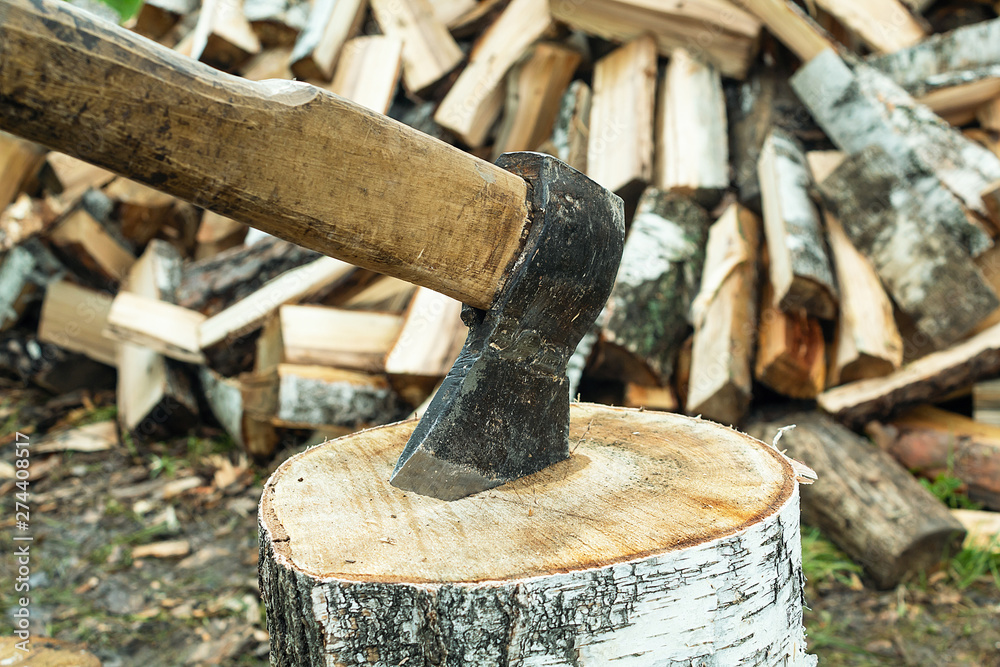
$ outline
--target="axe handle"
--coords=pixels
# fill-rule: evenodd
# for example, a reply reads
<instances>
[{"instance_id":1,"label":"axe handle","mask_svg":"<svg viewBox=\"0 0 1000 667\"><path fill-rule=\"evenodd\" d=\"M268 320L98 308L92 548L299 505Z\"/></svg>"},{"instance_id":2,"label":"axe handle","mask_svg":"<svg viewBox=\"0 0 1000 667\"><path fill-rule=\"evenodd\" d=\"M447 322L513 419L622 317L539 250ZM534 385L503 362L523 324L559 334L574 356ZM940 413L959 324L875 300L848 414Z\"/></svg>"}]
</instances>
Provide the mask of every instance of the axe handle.
<instances>
[{"instance_id":1,"label":"axe handle","mask_svg":"<svg viewBox=\"0 0 1000 667\"><path fill-rule=\"evenodd\" d=\"M439 291L476 307L487 309L500 289L508 268L518 259L529 222L526 183L521 178L404 125L306 83L282 81L253 82L225 74L56 0L0 0L0 127L324 254Z\"/></svg>"}]
</instances>

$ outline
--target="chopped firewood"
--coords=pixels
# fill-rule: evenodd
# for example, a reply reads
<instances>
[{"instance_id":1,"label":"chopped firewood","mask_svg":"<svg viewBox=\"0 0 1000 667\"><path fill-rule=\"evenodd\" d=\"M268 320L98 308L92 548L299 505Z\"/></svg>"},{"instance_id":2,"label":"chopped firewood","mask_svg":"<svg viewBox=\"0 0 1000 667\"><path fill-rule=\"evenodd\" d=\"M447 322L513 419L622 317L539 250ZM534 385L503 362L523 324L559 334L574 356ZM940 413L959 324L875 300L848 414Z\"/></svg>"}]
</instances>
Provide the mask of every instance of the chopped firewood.
<instances>
[{"instance_id":1,"label":"chopped firewood","mask_svg":"<svg viewBox=\"0 0 1000 667\"><path fill-rule=\"evenodd\" d=\"M577 29L615 42L627 42L647 33L652 35L661 54L667 56L676 48L698 49L693 55L716 66L726 76L743 79L755 54L761 26L760 21L746 10L746 3L723 4L705 0L675 3L652 3L640 0L575 0L571 2L552 2L551 7L554 18ZM702 32L707 39L696 38Z\"/></svg>"},{"instance_id":2,"label":"chopped firewood","mask_svg":"<svg viewBox=\"0 0 1000 667\"><path fill-rule=\"evenodd\" d=\"M133 547L131 553L133 559L150 558L178 558L186 556L191 552L190 543L186 540L181 539L157 542Z\"/></svg>"},{"instance_id":3,"label":"chopped firewood","mask_svg":"<svg viewBox=\"0 0 1000 667\"><path fill-rule=\"evenodd\" d=\"M56 193L64 204L68 206L75 205L87 189L101 189L115 178L115 174L111 172L68 155L56 152L51 152L46 155L46 164L54 176L58 188Z\"/></svg>"},{"instance_id":4,"label":"chopped firewood","mask_svg":"<svg viewBox=\"0 0 1000 667\"><path fill-rule=\"evenodd\" d=\"M142 184L123 178L117 178L104 188L103 192L110 198L114 205L114 219L119 222L122 234L136 246L144 246L155 236L173 213L176 199Z\"/></svg>"},{"instance_id":5,"label":"chopped firewood","mask_svg":"<svg viewBox=\"0 0 1000 667\"><path fill-rule=\"evenodd\" d=\"M1000 554L1000 513L988 511L955 509L950 512L963 526L967 531L967 535L963 544L965 548L975 549L983 551L990 551L995 554Z\"/></svg>"},{"instance_id":6,"label":"chopped firewood","mask_svg":"<svg viewBox=\"0 0 1000 667\"><path fill-rule=\"evenodd\" d=\"M254 81L261 81L269 79L294 79L295 75L290 68L291 48L280 48L268 49L255 56L245 63L241 70L241 74L244 78Z\"/></svg>"},{"instance_id":7,"label":"chopped firewood","mask_svg":"<svg viewBox=\"0 0 1000 667\"><path fill-rule=\"evenodd\" d=\"M821 183L843 163L846 158L846 154L841 151L835 150L817 150L806 153L806 161L814 183Z\"/></svg>"},{"instance_id":8,"label":"chopped firewood","mask_svg":"<svg viewBox=\"0 0 1000 667\"><path fill-rule=\"evenodd\" d=\"M111 287L118 284L135 261L133 254L109 233L102 225L83 209L78 209L59 222L49 234L49 239L60 259L78 275L87 277L100 287Z\"/></svg>"},{"instance_id":9,"label":"chopped firewood","mask_svg":"<svg viewBox=\"0 0 1000 667\"><path fill-rule=\"evenodd\" d=\"M16 328L3 333L0 337L0 370L19 379L26 384L33 384L57 395L65 394L85 388L90 390L113 387L115 374L114 369L79 354L39 340L35 334Z\"/></svg>"},{"instance_id":10,"label":"chopped firewood","mask_svg":"<svg viewBox=\"0 0 1000 667\"><path fill-rule=\"evenodd\" d=\"M630 360L627 365L643 368L640 375L629 374L623 379L650 385L641 377L650 371L658 381L651 384L666 384L670 378L676 353L687 334L689 326L688 313L699 287L710 220L704 210L687 198L650 187L643 193L634 216L614 288L601 319L605 355L615 353Z\"/></svg>"},{"instance_id":11,"label":"chopped firewood","mask_svg":"<svg viewBox=\"0 0 1000 667\"><path fill-rule=\"evenodd\" d=\"M822 222L808 191L811 181L804 154L796 141L782 130L775 128L765 141L759 161L759 173L765 236L767 240L770 263L769 278L777 306L786 312L802 308L811 316L829 320L836 316L838 299L837 287L823 237Z\"/></svg>"},{"instance_id":12,"label":"chopped firewood","mask_svg":"<svg viewBox=\"0 0 1000 667\"><path fill-rule=\"evenodd\" d=\"M990 184L983 190L982 197L985 206L990 215L994 219L1000 219L1000 178L998 180Z\"/></svg>"},{"instance_id":13,"label":"chopped firewood","mask_svg":"<svg viewBox=\"0 0 1000 667\"><path fill-rule=\"evenodd\" d=\"M382 114L387 112L394 96L399 81L403 50L403 43L396 37L376 35L353 38L344 45L332 81L327 89L336 94Z\"/></svg>"},{"instance_id":14,"label":"chopped firewood","mask_svg":"<svg viewBox=\"0 0 1000 667\"><path fill-rule=\"evenodd\" d=\"M587 173L587 154L591 105L592 96L590 87L582 81L576 80L571 83L563 96L549 139L539 146L537 150L553 155L583 173Z\"/></svg>"},{"instance_id":15,"label":"chopped firewood","mask_svg":"<svg viewBox=\"0 0 1000 667\"><path fill-rule=\"evenodd\" d=\"M139 34L154 40L158 40L163 37L185 16L197 10L199 3L195 0L146 0L141 6L137 15L132 29Z\"/></svg>"},{"instance_id":16,"label":"chopped firewood","mask_svg":"<svg viewBox=\"0 0 1000 667\"><path fill-rule=\"evenodd\" d=\"M989 379L974 384L972 388L973 402L973 418L978 422L989 424L1000 425L1000 379Z\"/></svg>"},{"instance_id":17,"label":"chopped firewood","mask_svg":"<svg viewBox=\"0 0 1000 667\"><path fill-rule=\"evenodd\" d=\"M434 116L438 124L452 132L469 146L480 147L485 143L488 134L503 105L504 91L503 81L509 69L520 59L530 46L549 30L552 21L547 3L530 0L512 0L500 16L477 40L470 55L469 62L439 106Z\"/></svg>"},{"instance_id":18,"label":"chopped firewood","mask_svg":"<svg viewBox=\"0 0 1000 667\"><path fill-rule=\"evenodd\" d=\"M862 379L886 375L899 367L903 359L903 343L893 315L893 307L872 265L851 243L838 220L832 216L826 215L827 238L839 282L840 296L840 311L828 378L829 386Z\"/></svg>"},{"instance_id":19,"label":"chopped firewood","mask_svg":"<svg viewBox=\"0 0 1000 667\"><path fill-rule=\"evenodd\" d=\"M960 209L941 187L929 195L944 195L932 203L910 188L911 181L897 171L895 161L876 144L855 155L848 157L818 186L828 207L841 223L851 243L869 259L896 303L913 321L914 326L940 348L958 340L1000 305L996 294L960 244L936 219L923 214L933 204L935 211L942 211L942 200Z\"/></svg>"},{"instance_id":20,"label":"chopped firewood","mask_svg":"<svg viewBox=\"0 0 1000 667\"><path fill-rule=\"evenodd\" d=\"M38 172L45 160L45 151L41 146L0 131L0 210L2 210L15 200L25 182Z\"/></svg>"},{"instance_id":21,"label":"chopped firewood","mask_svg":"<svg viewBox=\"0 0 1000 667\"><path fill-rule=\"evenodd\" d=\"M571 48L557 44L542 42L535 46L528 57L513 68L508 76L505 109L492 154L494 161L505 152L535 150L549 137L556 119L563 96L581 59L580 54Z\"/></svg>"},{"instance_id":22,"label":"chopped firewood","mask_svg":"<svg viewBox=\"0 0 1000 667\"><path fill-rule=\"evenodd\" d=\"M942 504L888 454L870 446L867 441L821 414L811 411L801 411L765 419L756 417L747 429L750 434L770 443L782 427L794 425L794 429L785 430L775 446L794 459L804 462L816 472L817 482L800 490L803 521L818 528L861 566L879 589L891 588L906 577L927 569L953 553L964 537L965 531Z\"/></svg>"},{"instance_id":23,"label":"chopped firewood","mask_svg":"<svg viewBox=\"0 0 1000 667\"><path fill-rule=\"evenodd\" d=\"M805 64L825 50L836 48L835 42L797 5L789 0L740 0L739 5L750 12L763 22L767 29L795 54Z\"/></svg>"},{"instance_id":24,"label":"chopped firewood","mask_svg":"<svg viewBox=\"0 0 1000 667\"><path fill-rule=\"evenodd\" d=\"M332 303L324 300L326 304L348 309L373 310L396 313L404 310L417 290L416 285L388 276L373 274L376 279L359 290L348 294L340 295L341 289L337 289L332 296L342 298L334 298ZM354 274L361 274L364 270L356 270Z\"/></svg>"},{"instance_id":25,"label":"chopped firewood","mask_svg":"<svg viewBox=\"0 0 1000 667\"><path fill-rule=\"evenodd\" d=\"M997 133L1000 133L1000 93L991 100L978 108L976 116L979 123L983 129Z\"/></svg>"},{"instance_id":26,"label":"chopped firewood","mask_svg":"<svg viewBox=\"0 0 1000 667\"><path fill-rule=\"evenodd\" d=\"M603 186L625 197L633 197L653 179L653 122L657 70L656 63L656 46L652 36L644 35L601 58L594 66L593 85L587 159L588 175Z\"/></svg>"},{"instance_id":27,"label":"chopped firewood","mask_svg":"<svg viewBox=\"0 0 1000 667\"><path fill-rule=\"evenodd\" d=\"M123 431L139 438L153 438L169 432L182 431L195 422L198 414L198 404L189 379L184 370L151 348L131 342L121 342L118 347L117 365L118 371L117 401L119 423ZM152 241L140 258L131 268L122 289L114 301L126 297L143 298L151 302L172 305L180 278L181 259L174 247L162 241ZM169 320L162 328L168 333L178 325ZM141 320L147 316L143 313L137 316Z\"/></svg>"},{"instance_id":28,"label":"chopped firewood","mask_svg":"<svg viewBox=\"0 0 1000 667\"><path fill-rule=\"evenodd\" d=\"M463 345L467 330L461 319L462 303L425 288L419 288L410 302L397 337L387 352L384 363L384 371L391 375L404 375L443 378L451 368Z\"/></svg>"},{"instance_id":29,"label":"chopped firewood","mask_svg":"<svg viewBox=\"0 0 1000 667\"><path fill-rule=\"evenodd\" d=\"M233 71L251 56L261 51L261 45L259 40L243 13L242 0L205 0L202 5L196 26L174 49L192 58L204 62L224 71Z\"/></svg>"},{"instance_id":30,"label":"chopped firewood","mask_svg":"<svg viewBox=\"0 0 1000 667\"><path fill-rule=\"evenodd\" d=\"M49 284L46 290L41 312L38 333L39 340L57 345L65 349L83 354L94 360L113 367L117 365L116 344L112 339L104 337L103 333L113 299L110 295L63 280Z\"/></svg>"},{"instance_id":31,"label":"chopped firewood","mask_svg":"<svg viewBox=\"0 0 1000 667\"><path fill-rule=\"evenodd\" d=\"M435 84L455 68L463 58L462 52L444 23L437 18L431 0L370 0L371 10L384 35L402 42L403 81L408 93L419 95Z\"/></svg>"},{"instance_id":32,"label":"chopped firewood","mask_svg":"<svg viewBox=\"0 0 1000 667\"><path fill-rule=\"evenodd\" d=\"M715 205L729 184L729 160L726 109L720 73L714 67L699 62L686 49L678 48L673 51L661 87L659 145L657 159L657 184L659 188L687 195L709 208Z\"/></svg>"},{"instance_id":33,"label":"chopped firewood","mask_svg":"<svg viewBox=\"0 0 1000 667\"><path fill-rule=\"evenodd\" d=\"M308 3L291 0L243 0L243 12L262 45L266 47L291 47L307 24L308 18Z\"/></svg>"},{"instance_id":34,"label":"chopped firewood","mask_svg":"<svg viewBox=\"0 0 1000 667\"><path fill-rule=\"evenodd\" d=\"M625 393L623 405L627 407L642 408L648 410L653 410L671 412L676 412L678 408L677 397L671 387L656 387L639 385L632 383L627 383L625 389Z\"/></svg>"},{"instance_id":35,"label":"chopped firewood","mask_svg":"<svg viewBox=\"0 0 1000 667\"><path fill-rule=\"evenodd\" d=\"M49 210L44 200L34 199L23 192L16 200L0 213L0 252L8 251L24 241L45 231L51 221L47 219Z\"/></svg>"},{"instance_id":36,"label":"chopped firewood","mask_svg":"<svg viewBox=\"0 0 1000 667\"><path fill-rule=\"evenodd\" d=\"M244 376L244 392L245 410L256 419L265 419L274 425L292 428L311 428L327 426L348 426L357 428L368 425L393 421L403 414L402 405L385 377L328 367L282 363L265 372Z\"/></svg>"},{"instance_id":37,"label":"chopped firewood","mask_svg":"<svg viewBox=\"0 0 1000 667\"><path fill-rule=\"evenodd\" d=\"M816 4L838 19L848 29L859 36L875 53L893 53L921 42L927 33L921 24L899 0L816 0Z\"/></svg>"},{"instance_id":38,"label":"chopped firewood","mask_svg":"<svg viewBox=\"0 0 1000 667\"><path fill-rule=\"evenodd\" d=\"M460 20L464 16L475 9L479 3L475 0L435 0L431 3L433 14L435 19L449 27Z\"/></svg>"},{"instance_id":39,"label":"chopped firewood","mask_svg":"<svg viewBox=\"0 0 1000 667\"><path fill-rule=\"evenodd\" d=\"M757 348L754 375L757 380L779 393L792 398L813 399L824 390L826 377L826 350L822 330L817 319L809 316L802 310L785 311L778 306L770 282L764 281L761 297Z\"/></svg>"},{"instance_id":40,"label":"chopped firewood","mask_svg":"<svg viewBox=\"0 0 1000 667\"><path fill-rule=\"evenodd\" d=\"M961 415L929 406L919 406L903 413L885 424L872 423L866 430L878 446L888 453L907 469L932 480L942 474L963 481L967 495L972 501L983 504L987 508L1000 511L1000 427L980 423Z\"/></svg>"},{"instance_id":41,"label":"chopped firewood","mask_svg":"<svg viewBox=\"0 0 1000 667\"><path fill-rule=\"evenodd\" d=\"M1000 178L1000 158L965 137L911 97L884 74L862 63L849 67L832 51L826 51L799 69L791 79L791 84L830 138L840 149L852 156L871 146L880 147L891 157L897 171L905 176L908 186L928 202L921 212L921 217L937 219L975 256L991 246L990 236L981 226L969 220L957 205L949 205L942 214L937 205L951 193L969 210L983 217L989 217L980 195L987 185ZM839 215L846 227L849 221Z\"/></svg>"},{"instance_id":42,"label":"chopped firewood","mask_svg":"<svg viewBox=\"0 0 1000 667\"><path fill-rule=\"evenodd\" d=\"M257 372L265 371L281 363L308 365L335 366L340 368L371 372L384 372L385 358L399 335L403 322L399 315L359 311L317 306L283 305L278 309L277 317L270 320L258 341Z\"/></svg>"},{"instance_id":43,"label":"chopped firewood","mask_svg":"<svg viewBox=\"0 0 1000 667\"><path fill-rule=\"evenodd\" d=\"M939 86L922 95L917 95L916 100L928 107L951 124L957 126L967 125L976 119L978 109L991 100L1000 95L1000 64L992 69L973 72L961 72L948 77L946 81L939 81Z\"/></svg>"},{"instance_id":44,"label":"chopped firewood","mask_svg":"<svg viewBox=\"0 0 1000 667\"><path fill-rule=\"evenodd\" d=\"M123 291L115 297L108 315L105 335L118 341L146 347L172 359L197 364L206 362L199 343L199 328L207 318L201 313L171 303Z\"/></svg>"},{"instance_id":45,"label":"chopped firewood","mask_svg":"<svg viewBox=\"0 0 1000 667\"><path fill-rule=\"evenodd\" d=\"M741 422L750 404L752 388L751 368L757 325L757 258L760 241L760 221L751 211L734 204L729 206L709 231L700 289L691 309L695 330L692 347L690 376L685 411L725 424L737 425Z\"/></svg>"},{"instance_id":46,"label":"chopped firewood","mask_svg":"<svg viewBox=\"0 0 1000 667\"><path fill-rule=\"evenodd\" d=\"M232 249L214 257L208 258L183 266L181 282L177 290L177 305L200 311L209 316L215 315L234 303L243 299L259 289L266 283L284 273L314 261L321 257L318 253L270 236L255 244Z\"/></svg>"},{"instance_id":47,"label":"chopped firewood","mask_svg":"<svg viewBox=\"0 0 1000 667\"><path fill-rule=\"evenodd\" d=\"M313 79L328 81L332 78L339 53L345 42L359 31L365 14L366 1L362 0L317 0L313 5L305 28L299 35L290 58L291 67L296 76L301 79Z\"/></svg>"},{"instance_id":48,"label":"chopped firewood","mask_svg":"<svg viewBox=\"0 0 1000 667\"><path fill-rule=\"evenodd\" d=\"M272 455L277 444L278 438L274 428L269 422L254 418L244 410L243 385L239 379L225 377L204 366L198 372L202 390L209 408L216 419L235 442L243 448L250 456L261 459Z\"/></svg>"},{"instance_id":49,"label":"chopped firewood","mask_svg":"<svg viewBox=\"0 0 1000 667\"><path fill-rule=\"evenodd\" d=\"M116 446L118 441L117 427L114 420L108 420L62 431L47 434L43 437L32 443L32 453L37 454L45 454L70 451L77 452L96 452L109 450Z\"/></svg>"},{"instance_id":50,"label":"chopped firewood","mask_svg":"<svg viewBox=\"0 0 1000 667\"><path fill-rule=\"evenodd\" d=\"M7 329L16 324L29 304L39 299L47 285L63 276L66 272L65 268L37 238L32 238L12 248L0 257L0 331Z\"/></svg>"},{"instance_id":51,"label":"chopped firewood","mask_svg":"<svg viewBox=\"0 0 1000 667\"><path fill-rule=\"evenodd\" d=\"M819 406L850 426L861 426L877 416L889 414L892 410L937 399L959 388L971 385L981 379L1000 374L1000 324L994 326L952 347L929 354L906 365L888 376L857 381L827 390L818 397Z\"/></svg>"},{"instance_id":52,"label":"chopped firewood","mask_svg":"<svg viewBox=\"0 0 1000 667\"><path fill-rule=\"evenodd\" d=\"M209 211L204 211L196 239L195 261L213 257L224 251L241 245L247 233L247 226L242 223Z\"/></svg>"},{"instance_id":53,"label":"chopped firewood","mask_svg":"<svg viewBox=\"0 0 1000 667\"><path fill-rule=\"evenodd\" d=\"M198 328L198 340L203 350L221 344L230 339L243 336L259 328L271 313L275 312L281 305L299 300L313 292L339 280L353 270L352 265L327 257L321 258L282 274L254 292L219 313L208 318Z\"/></svg>"}]
</instances>

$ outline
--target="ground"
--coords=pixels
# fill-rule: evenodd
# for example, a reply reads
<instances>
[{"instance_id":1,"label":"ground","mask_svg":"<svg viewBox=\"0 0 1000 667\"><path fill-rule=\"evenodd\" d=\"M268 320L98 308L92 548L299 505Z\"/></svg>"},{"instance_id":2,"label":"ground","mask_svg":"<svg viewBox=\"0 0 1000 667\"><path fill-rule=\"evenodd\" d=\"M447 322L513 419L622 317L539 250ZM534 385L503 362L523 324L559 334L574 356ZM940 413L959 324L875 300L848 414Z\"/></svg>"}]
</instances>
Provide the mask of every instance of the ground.
<instances>
[{"instance_id":1,"label":"ground","mask_svg":"<svg viewBox=\"0 0 1000 667\"><path fill-rule=\"evenodd\" d=\"M20 593L14 592L16 535L32 534L29 583L33 637L50 636L84 645L107 666L267 665L268 638L257 583L257 539L256 506L264 480L277 463L252 464L216 429L206 428L194 435L157 442L112 444L107 449L86 453L69 451L32 457L29 531L17 531L14 483L0 476L4 512L0 520L0 591L1 635L9 635ZM807 528L804 537L810 650L820 656L822 665L1000 666L1000 583L983 563L953 558L940 570L887 592L865 587L855 568L817 532ZM44 430L106 422L114 417L111 395L98 393L47 399L38 393L9 386L0 390L0 462L13 465L16 431L39 443ZM286 448L279 460L297 449Z\"/></svg>"}]
</instances>

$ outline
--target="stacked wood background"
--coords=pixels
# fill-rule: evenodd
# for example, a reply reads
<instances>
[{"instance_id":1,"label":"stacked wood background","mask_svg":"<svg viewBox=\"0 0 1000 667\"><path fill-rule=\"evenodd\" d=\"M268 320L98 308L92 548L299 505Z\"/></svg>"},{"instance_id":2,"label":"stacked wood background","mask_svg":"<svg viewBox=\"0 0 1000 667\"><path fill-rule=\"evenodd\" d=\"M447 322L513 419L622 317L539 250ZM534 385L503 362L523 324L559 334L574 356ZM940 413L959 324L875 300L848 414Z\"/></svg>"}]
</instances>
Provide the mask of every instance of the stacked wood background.
<instances>
[{"instance_id":1,"label":"stacked wood background","mask_svg":"<svg viewBox=\"0 0 1000 667\"><path fill-rule=\"evenodd\" d=\"M1000 7L985 2L851 1L699 0L656 7L632 0L277 0L148 0L128 26L170 48L248 79L300 78L489 159L516 150L541 150L559 157L625 198L630 223L624 260L605 312L569 366L575 392L590 400L699 414L770 440L780 426L797 423L780 445L815 468L821 480L802 493L806 518L823 528L883 586L932 563L964 534L963 525L906 473L956 475L984 508L1000 511L1000 436L995 398L1000 364ZM120 431L142 441L215 420L250 453L263 458L312 429L332 435L403 418L428 399L463 344L460 303L304 250L117 176L7 135L0 135L0 365L7 373L56 392L117 382ZM969 396L966 414L927 406L945 400L960 407ZM245 169L255 169L267 155L247 155Z\"/></svg>"}]
</instances>

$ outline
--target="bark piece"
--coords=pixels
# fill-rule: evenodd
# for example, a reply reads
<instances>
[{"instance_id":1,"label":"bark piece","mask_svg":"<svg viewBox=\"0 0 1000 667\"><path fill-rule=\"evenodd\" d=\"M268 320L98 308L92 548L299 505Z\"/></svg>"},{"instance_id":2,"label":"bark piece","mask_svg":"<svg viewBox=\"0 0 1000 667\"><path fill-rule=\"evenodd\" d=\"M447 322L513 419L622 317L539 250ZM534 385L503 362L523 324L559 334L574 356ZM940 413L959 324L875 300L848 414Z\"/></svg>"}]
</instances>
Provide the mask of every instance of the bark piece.
<instances>
[{"instance_id":1,"label":"bark piece","mask_svg":"<svg viewBox=\"0 0 1000 667\"><path fill-rule=\"evenodd\" d=\"M552 12L556 19L588 34L619 42L627 42L649 32L654 38L661 55L668 56L676 48L686 48L696 57L715 66L726 76L740 78L745 77L754 56L761 27L760 21L746 10L746 6L702 0L680 3L651 3L638 0L576 0L572 2L551 2ZM701 39L701 34L710 35L711 39Z\"/></svg>"},{"instance_id":2,"label":"bark piece","mask_svg":"<svg viewBox=\"0 0 1000 667\"><path fill-rule=\"evenodd\" d=\"M328 87L330 91L384 115L388 110L395 93L399 81L403 50L403 43L398 38L387 36L365 36L352 39L344 45L332 81Z\"/></svg>"},{"instance_id":3,"label":"bark piece","mask_svg":"<svg viewBox=\"0 0 1000 667\"><path fill-rule=\"evenodd\" d=\"M584 81L576 80L571 83L563 95L558 113L553 125L551 137L538 147L539 151L553 155L583 173L587 173L587 154L592 93L590 88Z\"/></svg>"},{"instance_id":4,"label":"bark piece","mask_svg":"<svg viewBox=\"0 0 1000 667\"><path fill-rule=\"evenodd\" d=\"M895 160L876 144L847 159L818 186L828 207L841 223L849 239L872 263L896 304L913 320L915 327L940 348L958 340L1000 305L997 296L963 248L936 218L927 216L927 210L940 210L939 205L958 208L951 199L935 201L924 198L910 186L911 181L897 171Z\"/></svg>"},{"instance_id":5,"label":"bark piece","mask_svg":"<svg viewBox=\"0 0 1000 667\"><path fill-rule=\"evenodd\" d=\"M52 229L48 238L60 260L81 277L86 277L94 284L101 287L110 288L117 286L135 261L134 255L85 210L78 209L65 218Z\"/></svg>"},{"instance_id":6,"label":"bark piece","mask_svg":"<svg viewBox=\"0 0 1000 667\"><path fill-rule=\"evenodd\" d=\"M462 304L448 297L421 287L411 300L398 335L385 356L384 369L387 374L443 378L452 367L465 340L467 330L461 319Z\"/></svg>"},{"instance_id":7,"label":"bark piece","mask_svg":"<svg viewBox=\"0 0 1000 667\"><path fill-rule=\"evenodd\" d=\"M805 399L815 398L824 389L826 376L825 344L821 327L818 320L807 315L801 309L789 312L778 307L770 283L765 282L762 290L757 348L754 375L756 379L779 393L792 398Z\"/></svg>"},{"instance_id":8,"label":"bark piece","mask_svg":"<svg viewBox=\"0 0 1000 667\"><path fill-rule=\"evenodd\" d=\"M959 479L966 485L965 491L971 500L982 504L988 509L1000 511L1000 428L975 421L964 416L929 406L920 406L907 411L883 425L870 425L868 432L876 443L907 469L933 480L941 473Z\"/></svg>"},{"instance_id":9,"label":"bark piece","mask_svg":"<svg viewBox=\"0 0 1000 667\"><path fill-rule=\"evenodd\" d=\"M832 15L853 33L857 34L875 53L892 53L919 43L926 37L926 31L921 24L899 0L817 0L817 4Z\"/></svg>"},{"instance_id":10,"label":"bark piece","mask_svg":"<svg viewBox=\"0 0 1000 667\"><path fill-rule=\"evenodd\" d=\"M818 397L819 406L850 426L860 426L874 418L889 415L893 410L939 398L979 380L1000 373L1000 324L994 326L952 347L930 354L908 364L888 376L857 381L826 391Z\"/></svg>"},{"instance_id":11,"label":"bark piece","mask_svg":"<svg viewBox=\"0 0 1000 667\"><path fill-rule=\"evenodd\" d=\"M10 328L16 324L27 307L40 298L49 284L63 276L66 272L65 268L37 238L32 238L12 248L0 257L0 331Z\"/></svg>"},{"instance_id":12,"label":"bark piece","mask_svg":"<svg viewBox=\"0 0 1000 667\"><path fill-rule=\"evenodd\" d=\"M508 71L522 56L530 46L549 30L552 21L547 4L532 0L512 0L500 16L477 40L470 55L469 62L439 106L434 116L436 122L453 133L469 146L480 147L485 143L487 136L503 105L504 89L502 83Z\"/></svg>"},{"instance_id":13,"label":"bark piece","mask_svg":"<svg viewBox=\"0 0 1000 667\"><path fill-rule=\"evenodd\" d=\"M811 316L829 320L836 316L838 299L837 287L828 256L819 214L809 195L811 179L803 152L795 140L782 130L774 129L765 141L758 166L765 233L770 261L769 278L778 307L787 312L802 308Z\"/></svg>"},{"instance_id":14,"label":"bark piece","mask_svg":"<svg viewBox=\"0 0 1000 667\"><path fill-rule=\"evenodd\" d=\"M111 306L113 298L108 294L77 285L66 280L51 283L46 289L39 323L38 336L40 341L51 343L70 351L80 353L94 360L112 367L117 365L116 343L102 335Z\"/></svg>"},{"instance_id":15,"label":"bark piece","mask_svg":"<svg viewBox=\"0 0 1000 667\"><path fill-rule=\"evenodd\" d=\"M655 103L656 71L656 46L651 36L644 35L610 53L595 64L588 145L588 175L595 181L626 198L633 196L653 179L653 118Z\"/></svg>"},{"instance_id":16,"label":"bark piece","mask_svg":"<svg viewBox=\"0 0 1000 667\"><path fill-rule=\"evenodd\" d=\"M577 67L581 60L580 54L571 48L557 44L543 42L536 45L524 61L514 67L508 75L505 109L492 154L494 161L504 152L536 150L550 134L560 108L560 103Z\"/></svg>"},{"instance_id":17,"label":"bark piece","mask_svg":"<svg viewBox=\"0 0 1000 667\"><path fill-rule=\"evenodd\" d=\"M747 428L750 434L769 442L780 428L794 424L795 428L784 433L778 445L792 457L805 463L815 471L818 481L802 491L802 516L806 523L818 527L854 560L859 563L878 588L887 589L952 555L966 533L944 506L887 454L872 446L865 440L819 413L805 411L785 414L775 418L755 418Z\"/></svg>"},{"instance_id":18,"label":"bark piece","mask_svg":"<svg viewBox=\"0 0 1000 667\"><path fill-rule=\"evenodd\" d=\"M850 69L833 51L827 51L797 71L791 80L792 86L834 143L842 150L852 156L871 146L881 147L892 159L896 169L919 196L928 200L922 212L922 217L936 219L974 256L991 247L991 239L981 226L970 220L956 203L946 203L949 192L967 209L983 217L989 216L981 198L982 191L989 183L1000 178L1000 158L964 137L925 107L918 104L900 87L879 71L860 62ZM846 226L845 216L839 216Z\"/></svg>"},{"instance_id":19,"label":"bark piece","mask_svg":"<svg viewBox=\"0 0 1000 667\"><path fill-rule=\"evenodd\" d=\"M615 286L601 319L603 340L609 345L618 348L632 359L632 363L646 367L663 385L670 380L674 358L689 329L688 313L700 283L710 220L704 210L686 198L651 188L642 195L627 239Z\"/></svg>"},{"instance_id":20,"label":"bark piece","mask_svg":"<svg viewBox=\"0 0 1000 667\"><path fill-rule=\"evenodd\" d=\"M657 183L659 188L674 191L691 197L708 208L714 207L729 184L728 134L725 102L720 74L716 69L697 60L684 48L673 50L661 87L659 145L657 159Z\"/></svg>"},{"instance_id":21,"label":"bark piece","mask_svg":"<svg viewBox=\"0 0 1000 667\"><path fill-rule=\"evenodd\" d=\"M297 77L303 79L314 79L329 81L333 75L335 66L341 49L346 41L357 33L363 20L366 3L362 0L318 0L313 3L307 23L295 44L290 60L290 66Z\"/></svg>"},{"instance_id":22,"label":"bark piece","mask_svg":"<svg viewBox=\"0 0 1000 667\"><path fill-rule=\"evenodd\" d=\"M738 425L746 414L752 395L752 367L757 325L757 259L760 241L760 220L749 210L734 204L729 206L709 231L700 289L691 309L695 328L685 411L725 424Z\"/></svg>"},{"instance_id":23,"label":"bark piece","mask_svg":"<svg viewBox=\"0 0 1000 667\"><path fill-rule=\"evenodd\" d=\"M430 0L371 0L370 5L374 16L384 34L402 42L403 80L407 91L418 96L443 78L461 62L463 54L444 23L437 18Z\"/></svg>"},{"instance_id":24,"label":"bark piece","mask_svg":"<svg viewBox=\"0 0 1000 667\"><path fill-rule=\"evenodd\" d=\"M316 447L284 464L267 483L260 515L262 588L275 665L301 665L326 660L345 662L374 645L386 664L430 662L443 651L469 665L564 663L568 644L578 664L648 665L666 660L803 665L816 664L804 652L801 623L801 583L796 489L789 466L777 453L737 432L681 416L574 404L570 439L577 444L573 457L531 477L467 499L445 503L393 488L386 482L398 453L415 424L409 422L350 436ZM356 498L375 499L355 512ZM539 539L565 548L539 547ZM645 470L640 480L625 470ZM737 621L752 612L754 624ZM717 460L739 462L720 468Z\"/></svg>"},{"instance_id":25,"label":"bark piece","mask_svg":"<svg viewBox=\"0 0 1000 667\"><path fill-rule=\"evenodd\" d=\"M45 160L45 151L41 146L0 131L0 212L15 200L25 182L38 172Z\"/></svg>"}]
</instances>

